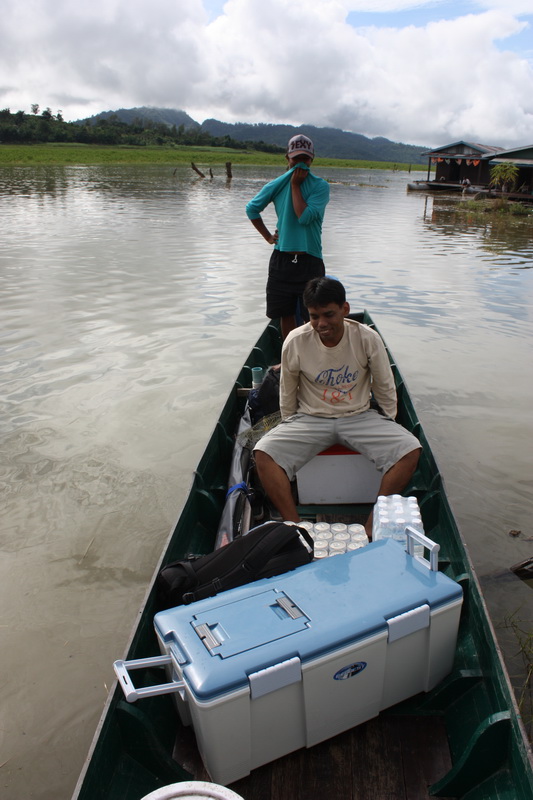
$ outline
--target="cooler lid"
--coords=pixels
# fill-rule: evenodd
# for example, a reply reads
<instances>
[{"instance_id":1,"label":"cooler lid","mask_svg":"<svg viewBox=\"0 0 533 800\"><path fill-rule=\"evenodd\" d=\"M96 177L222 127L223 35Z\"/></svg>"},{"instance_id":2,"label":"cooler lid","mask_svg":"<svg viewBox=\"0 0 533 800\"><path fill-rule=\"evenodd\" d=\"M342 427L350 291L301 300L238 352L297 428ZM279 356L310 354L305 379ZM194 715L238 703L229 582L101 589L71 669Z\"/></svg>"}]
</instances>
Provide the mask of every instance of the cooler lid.
<instances>
[{"instance_id":1,"label":"cooler lid","mask_svg":"<svg viewBox=\"0 0 533 800\"><path fill-rule=\"evenodd\" d=\"M461 587L442 573L432 571L405 552L401 545L391 540L379 540L365 547L343 555L316 561L284 574L245 585L189 605L166 610L156 615L154 622L158 634L180 665L183 677L196 697L206 700L246 686L251 674L296 657L303 663L351 643L355 643L380 632L387 636L389 620L416 610L416 620L424 617L417 611L426 604L430 611L459 599L462 594Z\"/></svg>"},{"instance_id":2,"label":"cooler lid","mask_svg":"<svg viewBox=\"0 0 533 800\"><path fill-rule=\"evenodd\" d=\"M311 620L293 602L285 592L273 588L254 593L233 602L211 608L192 615L191 620L192 627L209 652L224 659L273 643L307 628Z\"/></svg>"}]
</instances>

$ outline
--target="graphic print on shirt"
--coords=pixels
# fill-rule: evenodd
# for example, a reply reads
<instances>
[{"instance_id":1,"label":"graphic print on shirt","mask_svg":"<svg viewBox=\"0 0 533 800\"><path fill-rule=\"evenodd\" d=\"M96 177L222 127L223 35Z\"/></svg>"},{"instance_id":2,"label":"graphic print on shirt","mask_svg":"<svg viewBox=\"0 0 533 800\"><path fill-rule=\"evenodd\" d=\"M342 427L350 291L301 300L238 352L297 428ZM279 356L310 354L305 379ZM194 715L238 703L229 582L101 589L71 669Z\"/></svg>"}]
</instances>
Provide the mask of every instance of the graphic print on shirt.
<instances>
[{"instance_id":1,"label":"graphic print on shirt","mask_svg":"<svg viewBox=\"0 0 533 800\"><path fill-rule=\"evenodd\" d=\"M314 380L314 383L324 387L322 398L324 402L335 404L341 403L346 398L352 400L351 392L356 387L359 374L358 368L352 371L349 366L345 364L339 368L330 368L320 371Z\"/></svg>"}]
</instances>

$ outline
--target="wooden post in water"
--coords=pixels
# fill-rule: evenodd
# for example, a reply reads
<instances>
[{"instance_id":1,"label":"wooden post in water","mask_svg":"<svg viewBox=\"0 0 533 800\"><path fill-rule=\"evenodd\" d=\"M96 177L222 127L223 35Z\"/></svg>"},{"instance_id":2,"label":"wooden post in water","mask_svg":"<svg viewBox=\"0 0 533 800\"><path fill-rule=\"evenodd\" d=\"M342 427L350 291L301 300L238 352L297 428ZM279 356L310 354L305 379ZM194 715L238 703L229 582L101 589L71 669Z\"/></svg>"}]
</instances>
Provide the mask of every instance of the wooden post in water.
<instances>
[{"instance_id":1,"label":"wooden post in water","mask_svg":"<svg viewBox=\"0 0 533 800\"><path fill-rule=\"evenodd\" d=\"M194 163L195 162L191 162L191 166L192 168L200 177L205 178L205 176L197 167Z\"/></svg>"},{"instance_id":2,"label":"wooden post in water","mask_svg":"<svg viewBox=\"0 0 533 800\"><path fill-rule=\"evenodd\" d=\"M226 162L226 171L227 177L230 181L232 177L232 167L231 162Z\"/></svg>"}]
</instances>

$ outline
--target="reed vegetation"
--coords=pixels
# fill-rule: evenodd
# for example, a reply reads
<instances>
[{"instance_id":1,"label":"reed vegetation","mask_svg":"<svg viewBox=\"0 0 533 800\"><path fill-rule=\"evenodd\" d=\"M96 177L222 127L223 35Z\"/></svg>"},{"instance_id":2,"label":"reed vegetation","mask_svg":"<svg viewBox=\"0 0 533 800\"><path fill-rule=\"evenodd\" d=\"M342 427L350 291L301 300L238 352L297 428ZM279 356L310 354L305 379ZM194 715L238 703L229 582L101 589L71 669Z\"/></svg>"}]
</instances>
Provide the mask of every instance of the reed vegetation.
<instances>
[{"instance_id":1,"label":"reed vegetation","mask_svg":"<svg viewBox=\"0 0 533 800\"><path fill-rule=\"evenodd\" d=\"M513 632L515 637L518 649L514 655L522 660L524 678L521 670L520 686L515 688L515 694L525 728L531 742L533 739L533 632L516 612L503 620L503 627Z\"/></svg>"},{"instance_id":2,"label":"reed vegetation","mask_svg":"<svg viewBox=\"0 0 533 800\"><path fill-rule=\"evenodd\" d=\"M487 214L502 216L507 215L515 217L532 217L533 208L529 204L510 201L504 197L482 200L469 200L462 202L459 206L460 209L476 216L483 217Z\"/></svg>"}]
</instances>

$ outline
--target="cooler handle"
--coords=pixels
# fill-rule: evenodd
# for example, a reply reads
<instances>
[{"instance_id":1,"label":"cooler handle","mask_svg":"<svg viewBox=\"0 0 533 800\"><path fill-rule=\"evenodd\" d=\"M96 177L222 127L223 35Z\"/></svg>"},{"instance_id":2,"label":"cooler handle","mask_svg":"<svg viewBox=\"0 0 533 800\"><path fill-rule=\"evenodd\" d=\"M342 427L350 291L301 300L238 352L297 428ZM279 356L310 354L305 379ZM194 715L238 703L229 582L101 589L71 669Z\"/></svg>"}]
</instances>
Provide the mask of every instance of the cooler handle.
<instances>
[{"instance_id":1,"label":"cooler handle","mask_svg":"<svg viewBox=\"0 0 533 800\"><path fill-rule=\"evenodd\" d=\"M185 687L184 681L170 681L166 683L140 688L135 687L129 675L129 670L153 667L162 667L171 664L172 660L171 656L160 656L156 657L146 658L127 661L121 660L114 662L113 666L118 680L127 701L132 703L142 698L162 695L176 692Z\"/></svg>"},{"instance_id":2,"label":"cooler handle","mask_svg":"<svg viewBox=\"0 0 533 800\"><path fill-rule=\"evenodd\" d=\"M406 549L409 555L414 556L414 551L415 541L422 545L429 550L430 558L429 560L422 556L417 556L418 560L422 561L428 565L431 571L438 571L438 554L440 549L440 545L417 531L412 526L407 526L406 529L407 545Z\"/></svg>"}]
</instances>

